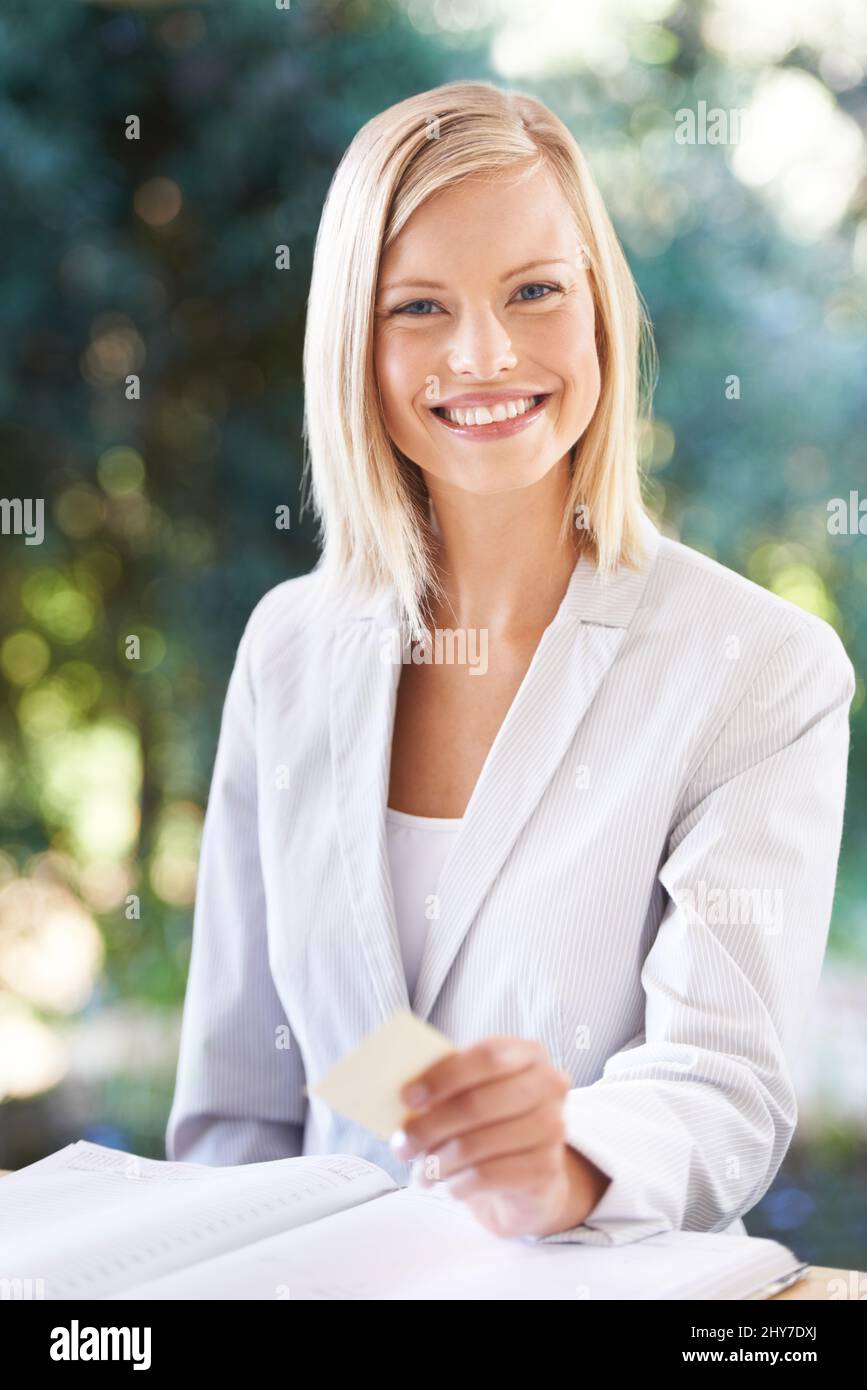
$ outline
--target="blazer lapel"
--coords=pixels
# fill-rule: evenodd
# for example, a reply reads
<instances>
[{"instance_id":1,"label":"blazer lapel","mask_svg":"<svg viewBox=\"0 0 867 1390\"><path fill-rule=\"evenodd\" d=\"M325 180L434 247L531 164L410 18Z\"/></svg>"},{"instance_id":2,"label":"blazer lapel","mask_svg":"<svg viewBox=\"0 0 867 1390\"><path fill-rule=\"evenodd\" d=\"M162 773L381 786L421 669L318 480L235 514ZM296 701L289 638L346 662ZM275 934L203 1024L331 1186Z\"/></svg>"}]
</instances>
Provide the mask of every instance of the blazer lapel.
<instances>
[{"instance_id":1,"label":"blazer lapel","mask_svg":"<svg viewBox=\"0 0 867 1390\"><path fill-rule=\"evenodd\" d=\"M604 584L600 583L594 567L584 558L577 564L559 610L542 637L522 683L488 753L437 887L439 916L430 923L412 1006L419 1018L428 1018L466 933L519 834L567 752L577 728L620 649L656 555L659 533L648 517L643 530L649 556L639 572L621 568Z\"/></svg>"},{"instance_id":2,"label":"blazer lapel","mask_svg":"<svg viewBox=\"0 0 867 1390\"><path fill-rule=\"evenodd\" d=\"M392 737L401 664L390 659L385 639L398 631L396 603L390 593L373 614L339 622L334 640L331 679L330 720L337 829L356 926L383 1021L398 1009L411 1007L397 929L388 855L386 822Z\"/></svg>"}]
</instances>

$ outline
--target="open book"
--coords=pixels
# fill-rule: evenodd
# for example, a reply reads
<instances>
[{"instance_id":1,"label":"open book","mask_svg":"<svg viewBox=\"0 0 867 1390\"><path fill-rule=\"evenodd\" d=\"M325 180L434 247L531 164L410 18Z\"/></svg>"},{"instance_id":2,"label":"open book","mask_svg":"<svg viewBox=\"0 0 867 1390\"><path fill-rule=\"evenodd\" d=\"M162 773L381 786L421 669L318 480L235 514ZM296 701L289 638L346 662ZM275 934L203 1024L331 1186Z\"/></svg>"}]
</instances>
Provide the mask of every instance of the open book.
<instances>
[{"instance_id":1,"label":"open book","mask_svg":"<svg viewBox=\"0 0 867 1390\"><path fill-rule=\"evenodd\" d=\"M7 1297L58 1299L414 1299L497 1300L744 1299L764 1297L795 1279L807 1267L775 1241L720 1234L673 1232L618 1246L541 1243L525 1238L503 1239L484 1230L464 1205L441 1188L399 1187L386 1172L366 1160L346 1155L308 1156L230 1167L156 1161L80 1140L0 1181L0 1283Z\"/></svg>"}]
</instances>

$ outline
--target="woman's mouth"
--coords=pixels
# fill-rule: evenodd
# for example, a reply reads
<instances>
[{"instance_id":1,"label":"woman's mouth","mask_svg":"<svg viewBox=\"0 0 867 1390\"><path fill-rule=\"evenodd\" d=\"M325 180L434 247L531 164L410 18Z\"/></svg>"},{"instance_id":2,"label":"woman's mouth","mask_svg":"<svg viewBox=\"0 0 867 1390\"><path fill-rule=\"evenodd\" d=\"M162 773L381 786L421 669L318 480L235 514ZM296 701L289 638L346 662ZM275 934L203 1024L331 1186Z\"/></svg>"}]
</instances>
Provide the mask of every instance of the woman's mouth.
<instances>
[{"instance_id":1,"label":"woman's mouth","mask_svg":"<svg viewBox=\"0 0 867 1390\"><path fill-rule=\"evenodd\" d=\"M527 428L540 417L550 398L549 393L505 402L496 406L476 407L464 410L433 407L430 412L451 432L466 438L481 439L502 438Z\"/></svg>"}]
</instances>

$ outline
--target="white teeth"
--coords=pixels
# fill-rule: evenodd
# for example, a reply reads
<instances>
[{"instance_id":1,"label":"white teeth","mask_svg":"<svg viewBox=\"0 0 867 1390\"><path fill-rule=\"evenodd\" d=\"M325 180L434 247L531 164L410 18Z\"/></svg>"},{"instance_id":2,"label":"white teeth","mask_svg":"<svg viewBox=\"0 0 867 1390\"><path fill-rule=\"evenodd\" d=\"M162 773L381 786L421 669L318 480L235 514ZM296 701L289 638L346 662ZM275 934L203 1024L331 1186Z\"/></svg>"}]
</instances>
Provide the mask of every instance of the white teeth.
<instances>
[{"instance_id":1,"label":"white teeth","mask_svg":"<svg viewBox=\"0 0 867 1390\"><path fill-rule=\"evenodd\" d=\"M484 407L465 409L444 409L442 413L447 420L462 426L482 426L516 417L525 413L533 407L536 397L527 397L496 405L490 408Z\"/></svg>"}]
</instances>

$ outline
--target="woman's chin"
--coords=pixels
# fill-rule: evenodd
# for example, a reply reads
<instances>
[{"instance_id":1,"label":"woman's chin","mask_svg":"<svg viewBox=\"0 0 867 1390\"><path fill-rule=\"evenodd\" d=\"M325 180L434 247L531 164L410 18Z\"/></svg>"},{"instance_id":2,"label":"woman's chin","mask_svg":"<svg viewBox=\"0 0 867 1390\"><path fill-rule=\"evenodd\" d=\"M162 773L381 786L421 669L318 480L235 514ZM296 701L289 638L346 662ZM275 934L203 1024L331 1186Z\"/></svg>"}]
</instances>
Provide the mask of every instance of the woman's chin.
<instances>
[{"instance_id":1,"label":"woman's chin","mask_svg":"<svg viewBox=\"0 0 867 1390\"><path fill-rule=\"evenodd\" d=\"M498 464L484 463L476 466L462 459L456 467L446 470L440 465L434 470L425 470L434 481L459 489L476 496L482 496L506 493L530 487L538 483L555 467L560 455L551 462L540 466L538 459L512 465L501 460Z\"/></svg>"}]
</instances>

